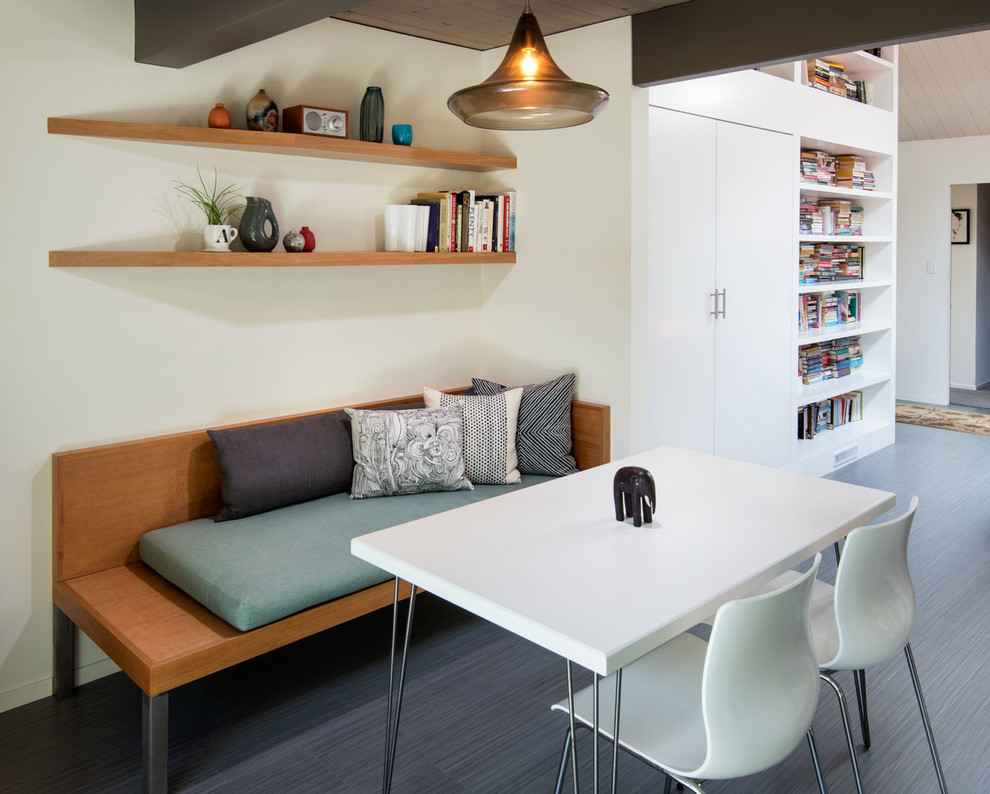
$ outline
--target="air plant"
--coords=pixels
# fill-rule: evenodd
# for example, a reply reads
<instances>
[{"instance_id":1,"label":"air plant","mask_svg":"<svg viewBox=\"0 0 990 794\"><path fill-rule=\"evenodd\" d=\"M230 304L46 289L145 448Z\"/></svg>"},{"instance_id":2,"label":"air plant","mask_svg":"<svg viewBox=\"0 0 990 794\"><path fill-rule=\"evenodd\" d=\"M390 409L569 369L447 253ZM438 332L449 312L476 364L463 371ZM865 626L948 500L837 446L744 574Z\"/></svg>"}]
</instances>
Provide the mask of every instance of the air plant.
<instances>
[{"instance_id":1,"label":"air plant","mask_svg":"<svg viewBox=\"0 0 990 794\"><path fill-rule=\"evenodd\" d=\"M199 187L175 180L176 189L180 195L199 207L205 214L209 225L222 225L227 217L244 209L245 204L241 202L242 197L238 192L239 188L233 185L218 190L218 178L216 168L214 168L214 178L212 186L208 186L197 165L197 172L199 179Z\"/></svg>"}]
</instances>

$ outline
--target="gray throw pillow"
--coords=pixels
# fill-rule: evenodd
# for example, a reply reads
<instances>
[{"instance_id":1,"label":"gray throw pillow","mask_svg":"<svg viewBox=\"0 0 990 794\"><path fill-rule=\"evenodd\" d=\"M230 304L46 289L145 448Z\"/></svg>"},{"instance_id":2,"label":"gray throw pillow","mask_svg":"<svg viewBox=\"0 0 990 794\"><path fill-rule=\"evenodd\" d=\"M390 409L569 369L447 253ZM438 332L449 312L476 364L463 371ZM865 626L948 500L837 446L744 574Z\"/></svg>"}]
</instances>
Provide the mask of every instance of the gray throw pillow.
<instances>
[{"instance_id":1,"label":"gray throw pillow","mask_svg":"<svg viewBox=\"0 0 990 794\"><path fill-rule=\"evenodd\" d=\"M404 410L374 410L344 409L351 418L352 447L354 462L350 497L354 499L439 491L472 490L474 485L465 476L462 411L458 405L445 408L428 408Z\"/></svg>"},{"instance_id":2,"label":"gray throw pillow","mask_svg":"<svg viewBox=\"0 0 990 794\"><path fill-rule=\"evenodd\" d=\"M568 373L550 381L524 386L519 408L516 441L519 471L524 474L563 476L577 471L576 461L572 454L571 404L575 385L575 373ZM479 378L473 378L472 386L476 393L484 395L498 394L513 388Z\"/></svg>"},{"instance_id":3,"label":"gray throw pillow","mask_svg":"<svg viewBox=\"0 0 990 794\"><path fill-rule=\"evenodd\" d=\"M220 521L244 517L289 505L346 491L350 487L353 462L346 418L342 412L338 411L259 426L208 431L213 443L221 481L222 508L214 519Z\"/></svg>"}]
</instances>

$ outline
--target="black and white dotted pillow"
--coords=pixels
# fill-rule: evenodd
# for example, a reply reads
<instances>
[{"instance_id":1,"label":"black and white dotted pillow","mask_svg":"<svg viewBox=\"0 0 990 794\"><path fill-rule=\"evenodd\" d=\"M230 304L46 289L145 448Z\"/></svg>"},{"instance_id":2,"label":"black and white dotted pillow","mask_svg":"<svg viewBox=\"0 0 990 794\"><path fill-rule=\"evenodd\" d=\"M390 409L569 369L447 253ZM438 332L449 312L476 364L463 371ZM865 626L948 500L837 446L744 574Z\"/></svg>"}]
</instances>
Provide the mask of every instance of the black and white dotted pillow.
<instances>
[{"instance_id":1,"label":"black and white dotted pillow","mask_svg":"<svg viewBox=\"0 0 990 794\"><path fill-rule=\"evenodd\" d=\"M510 484L519 482L521 477L517 467L516 436L519 407L523 391L521 387L493 395L471 395L449 394L430 387L424 387L424 402L428 408L462 405L463 415L465 475L473 484Z\"/></svg>"}]
</instances>

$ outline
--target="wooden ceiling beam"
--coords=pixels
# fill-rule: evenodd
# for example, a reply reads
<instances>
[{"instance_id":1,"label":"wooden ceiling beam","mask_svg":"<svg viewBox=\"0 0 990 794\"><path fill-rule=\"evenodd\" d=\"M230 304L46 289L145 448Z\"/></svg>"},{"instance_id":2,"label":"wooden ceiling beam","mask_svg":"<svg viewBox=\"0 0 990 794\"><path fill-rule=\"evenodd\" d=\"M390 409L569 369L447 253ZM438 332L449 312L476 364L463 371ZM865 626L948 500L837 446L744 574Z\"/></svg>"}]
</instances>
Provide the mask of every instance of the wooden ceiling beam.
<instances>
[{"instance_id":1,"label":"wooden ceiling beam","mask_svg":"<svg viewBox=\"0 0 990 794\"><path fill-rule=\"evenodd\" d=\"M135 20L135 62L181 68L251 44L361 5L360 0L212 0L206 2L200 0L134 0Z\"/></svg>"},{"instance_id":2,"label":"wooden ceiling beam","mask_svg":"<svg viewBox=\"0 0 990 794\"><path fill-rule=\"evenodd\" d=\"M825 55L990 29L990 3L986 0L897 0L862 0L849 6L836 8L784 0L692 0L632 16L633 83L641 87Z\"/></svg>"}]
</instances>

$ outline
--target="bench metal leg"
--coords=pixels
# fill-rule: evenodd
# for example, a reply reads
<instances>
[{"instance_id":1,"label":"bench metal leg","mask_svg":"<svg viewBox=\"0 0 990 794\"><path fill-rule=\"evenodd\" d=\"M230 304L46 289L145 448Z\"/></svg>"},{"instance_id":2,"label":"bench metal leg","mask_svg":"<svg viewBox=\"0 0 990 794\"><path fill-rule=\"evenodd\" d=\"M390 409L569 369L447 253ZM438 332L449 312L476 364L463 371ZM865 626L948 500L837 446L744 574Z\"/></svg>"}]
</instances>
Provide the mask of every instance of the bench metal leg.
<instances>
[{"instance_id":1,"label":"bench metal leg","mask_svg":"<svg viewBox=\"0 0 990 794\"><path fill-rule=\"evenodd\" d=\"M75 626L69 617L58 607L53 604L53 697L58 701L73 695L75 686L74 670L75 664Z\"/></svg>"},{"instance_id":2,"label":"bench metal leg","mask_svg":"<svg viewBox=\"0 0 990 794\"><path fill-rule=\"evenodd\" d=\"M168 717L168 692L151 696L142 692L142 794L163 794L167 793Z\"/></svg>"}]
</instances>

